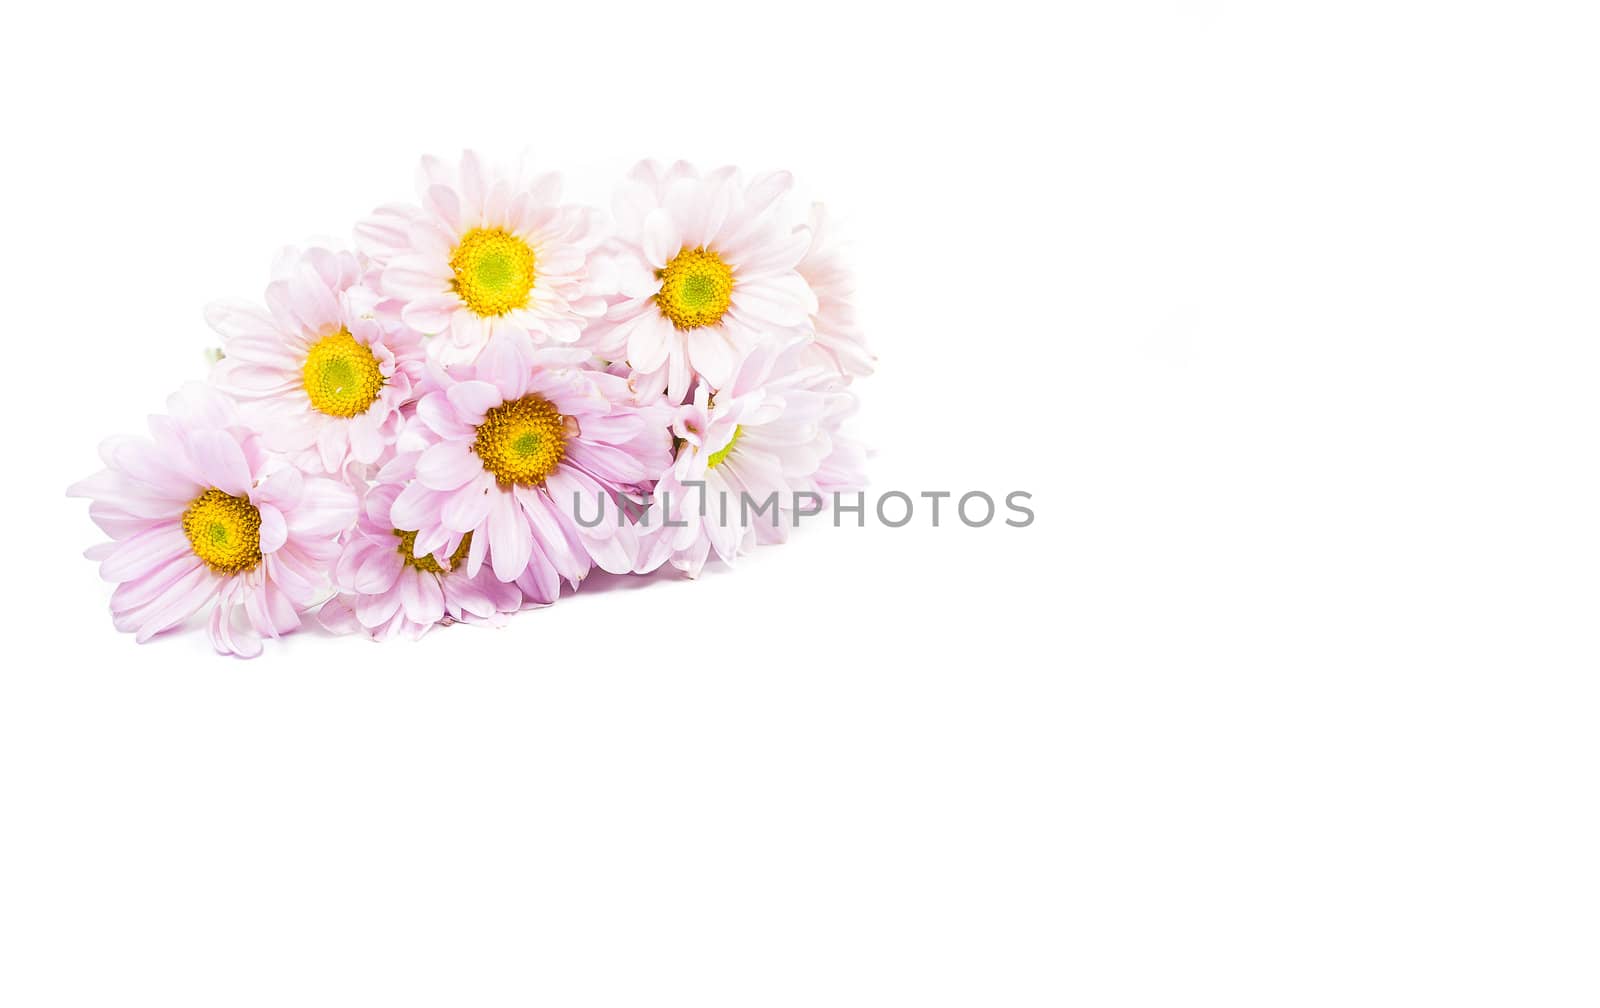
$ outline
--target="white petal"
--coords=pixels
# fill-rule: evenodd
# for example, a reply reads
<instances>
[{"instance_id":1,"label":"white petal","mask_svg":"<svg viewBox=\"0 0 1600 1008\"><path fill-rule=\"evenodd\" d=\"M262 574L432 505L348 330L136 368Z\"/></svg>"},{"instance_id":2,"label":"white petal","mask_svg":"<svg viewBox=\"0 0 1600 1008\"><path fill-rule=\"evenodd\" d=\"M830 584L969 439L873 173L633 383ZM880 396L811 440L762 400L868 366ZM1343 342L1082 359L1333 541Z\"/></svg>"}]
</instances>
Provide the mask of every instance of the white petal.
<instances>
[{"instance_id":1,"label":"white petal","mask_svg":"<svg viewBox=\"0 0 1600 1008\"><path fill-rule=\"evenodd\" d=\"M646 259L651 266L658 269L664 267L672 257L676 256L683 248L682 240L670 212L665 209L655 209L646 217L642 237L642 248Z\"/></svg>"}]
</instances>

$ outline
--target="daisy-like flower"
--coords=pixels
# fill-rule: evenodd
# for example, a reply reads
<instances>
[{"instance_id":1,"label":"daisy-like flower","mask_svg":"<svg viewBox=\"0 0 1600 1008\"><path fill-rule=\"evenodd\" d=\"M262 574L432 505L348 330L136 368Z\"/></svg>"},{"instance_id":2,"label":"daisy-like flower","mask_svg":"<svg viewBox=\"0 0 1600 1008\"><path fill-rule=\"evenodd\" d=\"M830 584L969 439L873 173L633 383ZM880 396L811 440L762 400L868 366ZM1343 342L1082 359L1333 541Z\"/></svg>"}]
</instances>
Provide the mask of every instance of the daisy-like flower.
<instances>
[{"instance_id":1,"label":"daisy-like flower","mask_svg":"<svg viewBox=\"0 0 1600 1008\"><path fill-rule=\"evenodd\" d=\"M346 541L334 569L334 582L342 594L328 602L319 613L322 624L337 632L362 630L378 641L398 637L416 639L441 622L496 622L523 607L523 595L514 583L501 582L486 568L471 576L464 569L472 538L470 531L436 553L414 554L417 531L396 528L391 513L394 501L415 475L415 454L400 455L384 465L364 499L360 518Z\"/></svg>"},{"instance_id":2,"label":"daisy-like flower","mask_svg":"<svg viewBox=\"0 0 1600 1008\"><path fill-rule=\"evenodd\" d=\"M785 197L792 183L788 173L765 174L746 184L732 167L702 175L682 161L667 169L647 160L634 168L615 196L618 237L606 247L616 266L617 295L593 333L598 352L612 360L625 355L641 395L654 396L665 390L674 404L683 402L697 377L715 390L728 383L740 359L764 340L783 341L806 328L818 302L796 267L811 243L808 231L791 227Z\"/></svg>"},{"instance_id":3,"label":"daisy-like flower","mask_svg":"<svg viewBox=\"0 0 1600 1008\"><path fill-rule=\"evenodd\" d=\"M676 410L672 428L678 445L674 462L657 484L649 514L650 528L639 569L649 572L668 560L692 577L698 575L711 554L728 563L760 544L784 542L792 522L797 494L816 494L860 486L859 448L839 433L839 424L852 412L854 399L831 368L806 365L810 344L804 339L779 346L763 345L744 360L727 385L713 394L704 384L696 386L693 400Z\"/></svg>"},{"instance_id":4,"label":"daisy-like flower","mask_svg":"<svg viewBox=\"0 0 1600 1008\"><path fill-rule=\"evenodd\" d=\"M864 335L857 320L854 304L855 280L841 253L841 244L823 205L817 202L812 206L807 228L810 234L810 246L796 268L816 295L817 307L810 320L814 334L813 355L829 363L847 378L869 375L874 368L875 358L866 348Z\"/></svg>"},{"instance_id":5,"label":"daisy-like flower","mask_svg":"<svg viewBox=\"0 0 1600 1008\"><path fill-rule=\"evenodd\" d=\"M585 325L605 312L604 290L615 283L592 276L591 254L605 236L604 216L596 209L560 203L561 183L558 174L534 174L522 168L511 174L493 170L474 152L466 152L454 168L432 157L423 159L418 179L419 206L391 205L380 208L355 228L358 245L380 268L382 293L403 303L401 318L413 329L436 338L429 349L443 364L470 363L498 332L525 334L537 344L573 345L579 343Z\"/></svg>"},{"instance_id":6,"label":"daisy-like flower","mask_svg":"<svg viewBox=\"0 0 1600 1008\"><path fill-rule=\"evenodd\" d=\"M69 488L69 495L91 498L90 516L113 541L90 549L86 555L99 561L102 578L117 585L110 602L115 626L142 643L210 606L209 633L217 651L251 658L262 651L261 635L276 637L298 628L301 613L317 601L338 548L337 537L355 520L356 496L347 485L331 479L305 476L283 458L267 451L254 431L241 425L236 405L216 389L192 382L169 399L169 414L149 418L150 437L111 438L101 446L105 470Z\"/></svg>"},{"instance_id":7,"label":"daisy-like flower","mask_svg":"<svg viewBox=\"0 0 1600 1008\"><path fill-rule=\"evenodd\" d=\"M637 532L621 513L626 495L641 490L668 462L670 447L665 404L638 404L624 378L584 367L588 351L565 348L535 348L525 340L496 338L472 367L430 371L435 388L423 396L401 442L403 449L422 448L413 479L389 509L393 528L416 531L414 554L453 554L471 532L463 559L467 576L475 576L486 561L500 581L515 581L529 600L545 604L556 600L563 579L575 587L594 565L614 574L631 571L637 560Z\"/></svg>"},{"instance_id":8,"label":"daisy-like flower","mask_svg":"<svg viewBox=\"0 0 1600 1008\"><path fill-rule=\"evenodd\" d=\"M401 421L401 407L411 399L414 380L420 377L424 358L419 335L401 326L384 326L377 318L375 294L361 284L362 265L353 253L315 247L283 251L265 295L266 310L241 301L209 305L206 318L222 339L222 359L212 371L212 383L240 400L244 419L261 432L269 449L296 454L296 462L309 469L339 474L348 462L375 463L386 446L393 444Z\"/></svg>"}]
</instances>

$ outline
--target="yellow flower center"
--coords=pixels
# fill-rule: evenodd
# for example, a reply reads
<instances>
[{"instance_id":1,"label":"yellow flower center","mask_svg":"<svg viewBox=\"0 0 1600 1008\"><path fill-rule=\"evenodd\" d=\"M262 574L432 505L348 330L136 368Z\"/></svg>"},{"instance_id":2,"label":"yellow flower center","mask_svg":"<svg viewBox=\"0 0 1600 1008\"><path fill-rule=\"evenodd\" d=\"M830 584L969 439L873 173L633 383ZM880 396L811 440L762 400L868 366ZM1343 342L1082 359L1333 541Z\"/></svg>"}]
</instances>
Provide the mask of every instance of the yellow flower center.
<instances>
[{"instance_id":1,"label":"yellow flower center","mask_svg":"<svg viewBox=\"0 0 1600 1008\"><path fill-rule=\"evenodd\" d=\"M682 250L656 273L662 284L655 299L661 311L679 330L687 330L718 323L730 306L734 279L732 270L714 251L702 247Z\"/></svg>"},{"instance_id":2,"label":"yellow flower center","mask_svg":"<svg viewBox=\"0 0 1600 1008\"><path fill-rule=\"evenodd\" d=\"M514 484L529 486L539 485L563 460L569 421L542 397L531 395L492 407L477 428L473 450L479 457L484 467L503 486Z\"/></svg>"},{"instance_id":3,"label":"yellow flower center","mask_svg":"<svg viewBox=\"0 0 1600 1008\"><path fill-rule=\"evenodd\" d=\"M470 309L480 316L497 316L527 305L536 277L534 252L526 242L502 228L473 228L464 235L452 253L449 264L454 273L452 287Z\"/></svg>"},{"instance_id":4,"label":"yellow flower center","mask_svg":"<svg viewBox=\"0 0 1600 1008\"><path fill-rule=\"evenodd\" d=\"M471 531L465 534L457 548L448 559L448 568L441 566L433 555L429 554L419 557L413 555L417 531L405 531L395 528L392 533L400 539L397 549L406 565L425 572L442 575L454 570L468 554L472 539Z\"/></svg>"},{"instance_id":5,"label":"yellow flower center","mask_svg":"<svg viewBox=\"0 0 1600 1008\"><path fill-rule=\"evenodd\" d=\"M715 468L725 461L736 445L742 432L742 426L736 425L733 435L725 446L710 455L707 461L708 469Z\"/></svg>"},{"instance_id":6,"label":"yellow flower center","mask_svg":"<svg viewBox=\"0 0 1600 1008\"><path fill-rule=\"evenodd\" d=\"M216 488L206 490L191 503L182 516L182 526L194 553L217 573L231 575L249 571L261 563L263 556L260 550L260 513L247 499L230 495Z\"/></svg>"},{"instance_id":7,"label":"yellow flower center","mask_svg":"<svg viewBox=\"0 0 1600 1008\"><path fill-rule=\"evenodd\" d=\"M314 409L330 416L351 417L365 412L377 397L385 382L377 359L369 347L357 341L345 327L321 339L311 346L302 370L303 385Z\"/></svg>"}]
</instances>

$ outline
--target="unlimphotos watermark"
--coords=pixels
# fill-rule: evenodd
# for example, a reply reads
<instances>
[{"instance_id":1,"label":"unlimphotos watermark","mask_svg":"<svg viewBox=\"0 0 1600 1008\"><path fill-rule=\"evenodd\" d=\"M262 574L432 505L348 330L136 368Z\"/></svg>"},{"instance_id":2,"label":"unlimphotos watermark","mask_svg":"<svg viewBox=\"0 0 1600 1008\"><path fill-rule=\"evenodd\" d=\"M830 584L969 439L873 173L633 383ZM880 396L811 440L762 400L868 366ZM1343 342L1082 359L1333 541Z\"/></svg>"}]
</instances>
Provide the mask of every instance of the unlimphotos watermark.
<instances>
[{"instance_id":1,"label":"unlimphotos watermark","mask_svg":"<svg viewBox=\"0 0 1600 1008\"><path fill-rule=\"evenodd\" d=\"M582 527L596 528L610 512L618 525L627 522L643 526L688 527L691 513L697 519L715 519L719 524L749 527L762 520L777 528L786 521L797 527L802 519L831 512L833 526L840 527L852 520L857 527L865 527L871 518L884 527L902 528L925 514L928 525L938 527L953 514L966 527L980 528L1002 521L1005 526L1020 528L1032 525L1036 513L1025 503L1033 499L1030 491L1014 490L997 497L983 491L958 492L943 490L908 492L895 489L876 494L870 503L865 491L826 494L803 490L786 495L774 491L759 499L746 491L708 493L704 481L684 481L682 497L665 490L644 501L621 498L610 508L611 499L598 497L586 502L584 493L575 493L575 518ZM693 503L693 512L683 510L683 498Z\"/></svg>"}]
</instances>

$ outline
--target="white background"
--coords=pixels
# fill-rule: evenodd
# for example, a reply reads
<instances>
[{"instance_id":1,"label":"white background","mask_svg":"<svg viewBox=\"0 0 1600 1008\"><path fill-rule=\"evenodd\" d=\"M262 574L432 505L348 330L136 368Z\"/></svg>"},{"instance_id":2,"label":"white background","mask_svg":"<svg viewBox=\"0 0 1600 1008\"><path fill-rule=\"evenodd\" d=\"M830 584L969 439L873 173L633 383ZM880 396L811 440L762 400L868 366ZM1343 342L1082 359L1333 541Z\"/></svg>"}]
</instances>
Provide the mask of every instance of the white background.
<instances>
[{"instance_id":1,"label":"white background","mask_svg":"<svg viewBox=\"0 0 1600 1008\"><path fill-rule=\"evenodd\" d=\"M0 1003L10 1006L477 1006L1592 1005L1600 998L1597 676L1600 195L1600 35L1583 4L1495 3L790 5L600 4L24 5L8 12L0 69L9 152L3 162L5 669L0 675ZM529 146L592 202L639 156L791 169L852 236L879 374L861 385L875 489L1032 491L1033 527L815 529L726 573L589 589L499 631L456 628L409 647L303 634L250 664L213 657L201 632L140 646L110 629L83 502L62 497L106 434L137 431L179 381L200 375L206 301L259 294L277 246L346 229L374 204L408 197L415 157L473 146L503 157Z\"/></svg>"}]
</instances>

